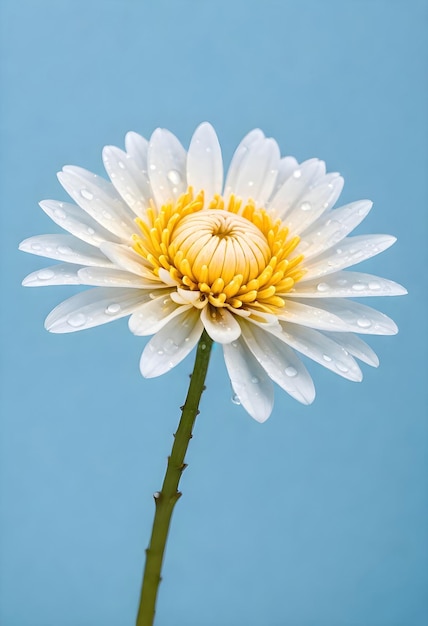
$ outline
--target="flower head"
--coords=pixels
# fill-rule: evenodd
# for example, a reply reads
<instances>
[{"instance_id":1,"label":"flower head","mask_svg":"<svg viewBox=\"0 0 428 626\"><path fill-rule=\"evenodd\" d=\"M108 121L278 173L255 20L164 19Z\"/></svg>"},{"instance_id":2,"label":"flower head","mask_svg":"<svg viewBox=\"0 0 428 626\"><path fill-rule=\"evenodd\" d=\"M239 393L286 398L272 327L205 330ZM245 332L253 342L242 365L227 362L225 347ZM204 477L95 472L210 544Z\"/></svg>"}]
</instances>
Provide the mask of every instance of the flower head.
<instances>
[{"instance_id":1,"label":"flower head","mask_svg":"<svg viewBox=\"0 0 428 626\"><path fill-rule=\"evenodd\" d=\"M308 405L316 396L312 380L296 351L344 377L357 382L363 378L355 358L377 367L379 361L373 351L356 334L394 334L398 330L393 321L378 311L348 299L352 297L406 294L405 289L392 281L343 269L378 254L393 244L396 238L386 235L347 236L370 211L372 203L366 199L332 210L344 183L337 173L326 174L324 162L313 158L300 164L292 157L281 158L277 143L258 130L251 131L237 147L223 185L223 165L219 142L212 126L205 122L195 130L187 153L171 132L157 128L149 142L132 131L126 135L126 151L106 146L102 155L110 182L79 167L64 167L57 177L76 204L48 200L40 203L43 210L69 234L41 235L23 241L19 249L63 262L35 272L24 278L24 286L82 284L94 287L64 301L46 317L46 329L58 333L78 331L130 315L129 327L135 335L153 335L143 351L140 365L143 376L154 377L169 371L189 354L205 329L212 339L221 344L232 386L243 407L259 422L268 418L273 406L273 381L298 400Z\"/></svg>"}]
</instances>

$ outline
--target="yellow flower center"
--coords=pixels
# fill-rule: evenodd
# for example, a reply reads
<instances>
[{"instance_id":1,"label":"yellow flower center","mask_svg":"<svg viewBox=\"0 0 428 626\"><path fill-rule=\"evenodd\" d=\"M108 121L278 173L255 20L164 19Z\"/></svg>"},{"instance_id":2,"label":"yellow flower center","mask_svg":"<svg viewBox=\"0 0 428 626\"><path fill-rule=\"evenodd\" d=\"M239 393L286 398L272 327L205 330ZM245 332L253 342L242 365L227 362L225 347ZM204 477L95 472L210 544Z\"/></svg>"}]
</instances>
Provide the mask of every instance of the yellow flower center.
<instances>
[{"instance_id":1,"label":"yellow flower center","mask_svg":"<svg viewBox=\"0 0 428 626\"><path fill-rule=\"evenodd\" d=\"M301 265L303 255L290 258L299 241L299 237L289 237L288 230L279 219L274 219L266 210L257 207L251 199L245 203L232 195L226 207L222 196L216 195L207 209L204 209L204 195L202 191L195 197L191 188L186 193L157 210L153 203L148 209L145 220L136 219L141 232L133 236L134 250L146 260L157 277L161 268L167 270L174 281L183 289L199 293L199 298L193 302L199 309L209 303L215 307L225 307L239 309L247 306L267 312L273 312L284 305L283 297L304 274Z\"/></svg>"}]
</instances>

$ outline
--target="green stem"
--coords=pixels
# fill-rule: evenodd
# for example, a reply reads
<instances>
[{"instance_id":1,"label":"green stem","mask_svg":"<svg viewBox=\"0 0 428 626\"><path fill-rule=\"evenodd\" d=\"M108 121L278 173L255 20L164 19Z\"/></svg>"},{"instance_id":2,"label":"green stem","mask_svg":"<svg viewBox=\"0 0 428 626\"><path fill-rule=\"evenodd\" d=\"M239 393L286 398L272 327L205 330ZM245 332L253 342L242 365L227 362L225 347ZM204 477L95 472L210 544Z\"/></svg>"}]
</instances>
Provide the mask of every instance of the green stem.
<instances>
[{"instance_id":1,"label":"green stem","mask_svg":"<svg viewBox=\"0 0 428 626\"><path fill-rule=\"evenodd\" d=\"M177 490L182 473L186 466L184 459L192 435L192 431L198 412L198 407L203 390L213 342L204 330L198 344L195 362L185 403L182 408L182 413L179 425L174 437L174 441L171 454L168 458L167 467L161 491L154 494L156 509L149 546L146 552L146 561L136 626L152 626L154 621L156 600L159 584L161 580L161 568L172 514L175 504L182 494Z\"/></svg>"}]
</instances>

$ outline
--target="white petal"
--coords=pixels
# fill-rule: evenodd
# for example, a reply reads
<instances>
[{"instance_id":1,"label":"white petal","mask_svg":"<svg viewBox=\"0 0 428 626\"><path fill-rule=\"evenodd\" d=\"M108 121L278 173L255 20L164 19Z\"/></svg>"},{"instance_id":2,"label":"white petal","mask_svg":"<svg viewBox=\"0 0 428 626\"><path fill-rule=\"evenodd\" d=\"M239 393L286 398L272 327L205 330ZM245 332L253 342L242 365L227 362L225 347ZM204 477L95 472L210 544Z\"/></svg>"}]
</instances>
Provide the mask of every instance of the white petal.
<instances>
[{"instance_id":1,"label":"white petal","mask_svg":"<svg viewBox=\"0 0 428 626\"><path fill-rule=\"evenodd\" d=\"M140 369L143 376L149 378L159 376L170 370L183 360L191 351L198 341L203 331L203 326L200 320L199 312L193 308L174 318L160 330L155 335L146 346L143 352L140 362Z\"/></svg>"},{"instance_id":2,"label":"white petal","mask_svg":"<svg viewBox=\"0 0 428 626\"><path fill-rule=\"evenodd\" d=\"M325 163L317 159L311 159L302 163L298 168L294 170L292 175L287 178L285 182L269 202L269 208L276 210L282 218L297 204L302 196L310 191L320 177L325 174Z\"/></svg>"},{"instance_id":3,"label":"white petal","mask_svg":"<svg viewBox=\"0 0 428 626\"><path fill-rule=\"evenodd\" d=\"M156 277L151 270L143 257L127 246L116 244L105 243L101 245L102 252L116 265L121 269L135 274L140 277L143 277L149 280L156 280Z\"/></svg>"},{"instance_id":4,"label":"white petal","mask_svg":"<svg viewBox=\"0 0 428 626\"><path fill-rule=\"evenodd\" d=\"M22 285L31 287L40 286L60 285L81 284L81 282L78 276L78 270L81 269L81 265L76 265L66 263L62 264L59 264L38 270L26 276L22 282Z\"/></svg>"},{"instance_id":5,"label":"white petal","mask_svg":"<svg viewBox=\"0 0 428 626\"><path fill-rule=\"evenodd\" d=\"M283 219L284 223L294 235L298 235L303 231L314 223L322 214L333 206L340 195L344 183L343 178L336 174L331 174L322 178L322 182L312 189L303 194L292 210L289 211Z\"/></svg>"},{"instance_id":6,"label":"white petal","mask_svg":"<svg viewBox=\"0 0 428 626\"><path fill-rule=\"evenodd\" d=\"M229 343L236 340L241 335L241 330L240 326L232 314L226 308L216 308L208 306L204 307L201 312L201 320L208 334L214 341L222 344Z\"/></svg>"},{"instance_id":7,"label":"white petal","mask_svg":"<svg viewBox=\"0 0 428 626\"><path fill-rule=\"evenodd\" d=\"M318 301L317 306L287 299L284 306L281 310L277 317L281 320L298 324L321 330L332 330L345 331L350 330L344 322L332 312L318 308Z\"/></svg>"},{"instance_id":8,"label":"white petal","mask_svg":"<svg viewBox=\"0 0 428 626\"><path fill-rule=\"evenodd\" d=\"M135 231L135 226L132 213L126 205L118 195L113 185L102 178L82 168L71 166L65 166L62 172L58 172L58 178L61 184L78 205L100 224L109 231L123 239L128 240Z\"/></svg>"},{"instance_id":9,"label":"white petal","mask_svg":"<svg viewBox=\"0 0 428 626\"><path fill-rule=\"evenodd\" d=\"M104 228L80 207L69 203L60 202L53 200L45 200L39 203L40 206L50 218L62 228L83 241L91 245L99 247L100 243L107 241L119 243L121 240L112 233Z\"/></svg>"},{"instance_id":10,"label":"white petal","mask_svg":"<svg viewBox=\"0 0 428 626\"><path fill-rule=\"evenodd\" d=\"M259 422L264 422L270 415L273 407L274 397L274 391L272 381L254 357L243 340L240 339L235 342L223 345L223 350L225 362L233 389L244 409L255 419Z\"/></svg>"},{"instance_id":11,"label":"white petal","mask_svg":"<svg viewBox=\"0 0 428 626\"><path fill-rule=\"evenodd\" d=\"M293 397L304 404L310 404L315 399L315 389L312 379L301 361L290 347L276 337L251 323L242 322L242 336L253 354L271 379Z\"/></svg>"},{"instance_id":12,"label":"white petal","mask_svg":"<svg viewBox=\"0 0 428 626\"><path fill-rule=\"evenodd\" d=\"M379 363L379 360L375 352L363 340L353 333L324 333L340 345L352 355L367 364L374 367L378 367Z\"/></svg>"},{"instance_id":13,"label":"white petal","mask_svg":"<svg viewBox=\"0 0 428 626\"><path fill-rule=\"evenodd\" d=\"M324 253L315 257L311 262L305 265L306 272L304 276L301 280L302 283L312 279L327 275L363 261L376 255L382 252L395 243L396 238L388 235L364 235L360 236L346 238L337 245L331 248Z\"/></svg>"},{"instance_id":14,"label":"white petal","mask_svg":"<svg viewBox=\"0 0 428 626\"><path fill-rule=\"evenodd\" d=\"M177 287L176 291L172 291L170 295L171 299L178 304L190 304L195 305L199 299L199 302L201 295L200 291L192 291L178 287Z\"/></svg>"},{"instance_id":15,"label":"white petal","mask_svg":"<svg viewBox=\"0 0 428 626\"><path fill-rule=\"evenodd\" d=\"M275 183L277 175L280 156L280 152L277 143L272 139L267 139L263 138L258 141L251 144L245 157L242 161L236 177L235 185L231 192L245 201L250 197L259 205L264 206L271 193Z\"/></svg>"},{"instance_id":16,"label":"white petal","mask_svg":"<svg viewBox=\"0 0 428 626\"><path fill-rule=\"evenodd\" d=\"M290 156L285 157L281 158L278 167L278 173L274 188L272 192L272 196L273 198L277 191L281 188L284 183L292 174L299 166L297 161L294 157Z\"/></svg>"},{"instance_id":17,"label":"white petal","mask_svg":"<svg viewBox=\"0 0 428 626\"><path fill-rule=\"evenodd\" d=\"M126 203L132 210L135 215L144 218L152 193L147 175L142 172L132 157L125 152L114 146L106 146L103 150L102 156L105 168L115 188Z\"/></svg>"},{"instance_id":18,"label":"white petal","mask_svg":"<svg viewBox=\"0 0 428 626\"><path fill-rule=\"evenodd\" d=\"M186 153L183 147L176 137L167 130L158 128L152 135L150 141L148 155L149 168L148 172L155 202L159 208L163 205L176 198L187 190L186 170Z\"/></svg>"},{"instance_id":19,"label":"white petal","mask_svg":"<svg viewBox=\"0 0 428 626\"><path fill-rule=\"evenodd\" d=\"M148 166L148 141L143 137L137 133L131 131L126 134L125 139L125 145L127 153L133 158L140 170L147 174Z\"/></svg>"},{"instance_id":20,"label":"white petal","mask_svg":"<svg viewBox=\"0 0 428 626\"><path fill-rule=\"evenodd\" d=\"M150 297L147 292L131 289L95 288L78 294L61 303L49 314L45 321L45 328L54 333L67 333L81 330L107 323L130 314L143 302Z\"/></svg>"},{"instance_id":21,"label":"white petal","mask_svg":"<svg viewBox=\"0 0 428 626\"><path fill-rule=\"evenodd\" d=\"M291 324L285 322L281 323L282 331L280 338L293 348L339 375L353 381L362 381L362 374L360 369L355 361L344 348L328 337L318 331L302 327L296 324Z\"/></svg>"},{"instance_id":22,"label":"white petal","mask_svg":"<svg viewBox=\"0 0 428 626\"><path fill-rule=\"evenodd\" d=\"M151 281L140 277L133 273L118 269L112 268L87 267L79 269L78 276L81 284L106 287L123 287L143 289L154 290L166 287L164 284L158 281Z\"/></svg>"},{"instance_id":23,"label":"white petal","mask_svg":"<svg viewBox=\"0 0 428 626\"><path fill-rule=\"evenodd\" d=\"M301 235L302 239L296 251L305 254L305 261L327 250L336 244L349 234L368 214L373 204L370 200L362 200L345 205L335 210L327 212L319 219L307 230Z\"/></svg>"},{"instance_id":24,"label":"white petal","mask_svg":"<svg viewBox=\"0 0 428 626\"><path fill-rule=\"evenodd\" d=\"M264 133L259 129L254 129L244 137L238 146L232 158L227 175L225 185L224 196L227 201L232 193L236 193L236 186L243 164L248 157L249 149L256 143L264 139Z\"/></svg>"},{"instance_id":25,"label":"white petal","mask_svg":"<svg viewBox=\"0 0 428 626\"><path fill-rule=\"evenodd\" d=\"M94 247L78 239L71 235L61 234L49 234L31 237L25 240L19 245L19 249L29 253L75 264L106 267L110 267L111 263L101 251Z\"/></svg>"},{"instance_id":26,"label":"white petal","mask_svg":"<svg viewBox=\"0 0 428 626\"><path fill-rule=\"evenodd\" d=\"M168 290L163 293L153 299L151 299L136 310L129 320L129 327L132 333L136 335L143 336L150 335L156 333L172 319L190 309L192 305L177 305L169 296Z\"/></svg>"},{"instance_id":27,"label":"white petal","mask_svg":"<svg viewBox=\"0 0 428 626\"><path fill-rule=\"evenodd\" d=\"M305 281L301 280L295 284L293 291L287 293L287 297L310 298L341 297L393 296L406 294L407 290L399 284L389 280L373 275L356 272L345 271L335 273L322 280L317 279Z\"/></svg>"},{"instance_id":28,"label":"white petal","mask_svg":"<svg viewBox=\"0 0 428 626\"><path fill-rule=\"evenodd\" d=\"M350 331L364 334L387 335L392 335L397 333L398 329L394 321L382 313L368 306L349 300L337 298L328 298L324 299L317 299L316 303L318 307L333 314L342 320L346 325Z\"/></svg>"},{"instance_id":29,"label":"white petal","mask_svg":"<svg viewBox=\"0 0 428 626\"><path fill-rule=\"evenodd\" d=\"M215 131L211 125L205 122L197 128L191 140L187 157L187 179L188 185L192 186L196 194L202 189L205 193L205 206L207 206L215 194L221 194L223 181L223 165L220 145Z\"/></svg>"}]
</instances>

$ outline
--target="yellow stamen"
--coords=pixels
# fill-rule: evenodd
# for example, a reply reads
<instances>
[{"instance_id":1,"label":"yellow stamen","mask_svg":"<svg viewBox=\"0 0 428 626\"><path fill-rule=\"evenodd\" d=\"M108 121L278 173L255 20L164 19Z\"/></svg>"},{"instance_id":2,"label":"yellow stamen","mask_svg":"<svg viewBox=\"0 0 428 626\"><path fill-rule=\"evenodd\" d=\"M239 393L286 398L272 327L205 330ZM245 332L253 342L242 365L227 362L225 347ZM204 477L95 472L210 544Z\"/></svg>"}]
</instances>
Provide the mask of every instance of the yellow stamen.
<instances>
[{"instance_id":1,"label":"yellow stamen","mask_svg":"<svg viewBox=\"0 0 428 626\"><path fill-rule=\"evenodd\" d=\"M196 196L190 186L177 200L168 202L159 209L151 202L144 219L139 218L135 220L139 230L132 238L134 250L147 261L149 271L156 277L162 267L180 287L201 294L194 302L194 307L203 308L209 303L214 309L225 307L241 309L251 316L253 310L276 314L284 305L284 297L304 275L303 255L291 256L300 240L297 236L289 236L288 230L278 218L273 218L265 209L257 207L252 198L245 201L231 194L227 202L218 193L204 206L204 194L201 190Z\"/></svg>"}]
</instances>

